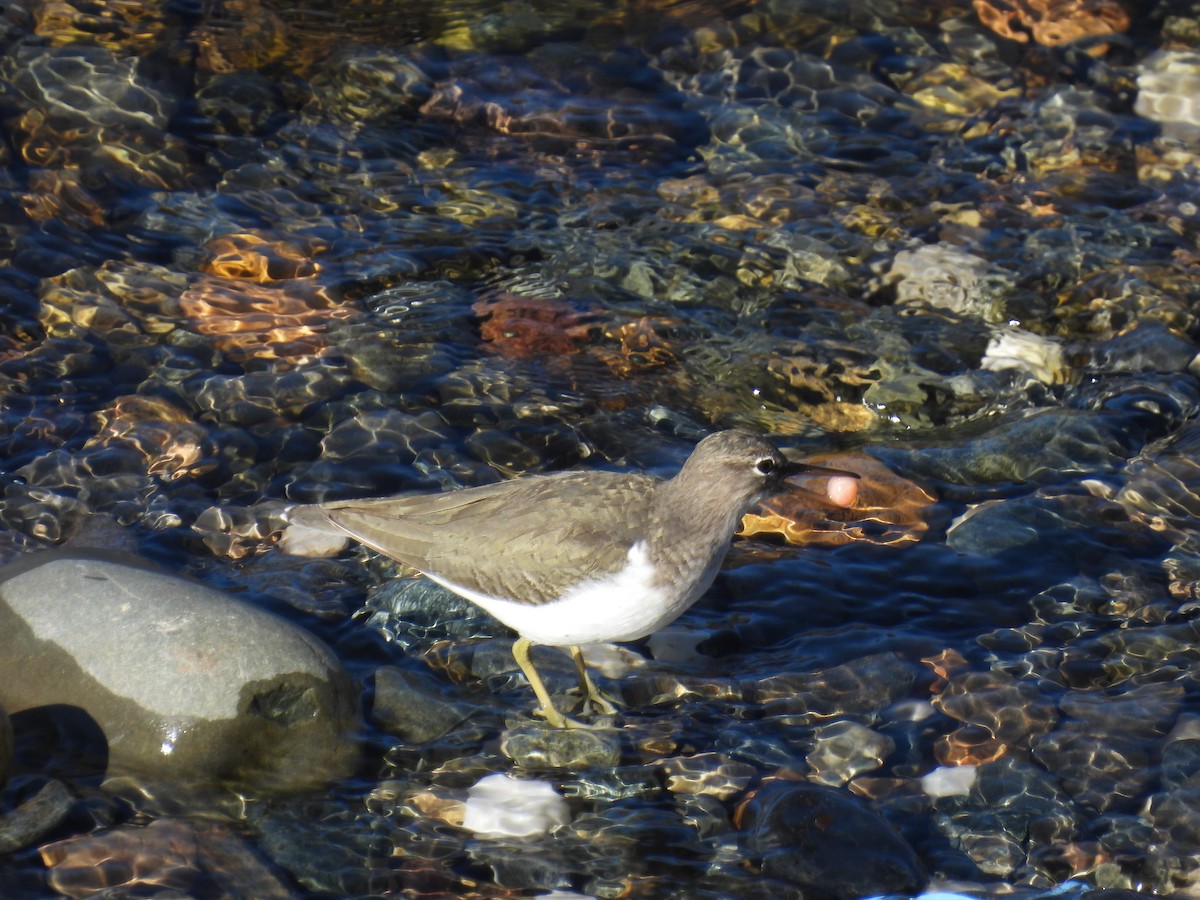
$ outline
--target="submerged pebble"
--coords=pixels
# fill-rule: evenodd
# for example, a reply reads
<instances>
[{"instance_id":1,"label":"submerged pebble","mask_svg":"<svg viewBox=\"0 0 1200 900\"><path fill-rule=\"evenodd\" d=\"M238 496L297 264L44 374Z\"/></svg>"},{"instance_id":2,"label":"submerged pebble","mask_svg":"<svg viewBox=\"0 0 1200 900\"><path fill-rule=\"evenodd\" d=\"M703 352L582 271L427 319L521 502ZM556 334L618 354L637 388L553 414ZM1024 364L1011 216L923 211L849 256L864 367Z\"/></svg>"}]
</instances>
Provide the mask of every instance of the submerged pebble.
<instances>
[{"instance_id":1,"label":"submerged pebble","mask_svg":"<svg viewBox=\"0 0 1200 900\"><path fill-rule=\"evenodd\" d=\"M67 818L76 802L67 787L60 781L50 779L29 798L15 808L0 815L0 853L9 854L28 847L57 829Z\"/></svg>"},{"instance_id":2,"label":"submerged pebble","mask_svg":"<svg viewBox=\"0 0 1200 900\"><path fill-rule=\"evenodd\" d=\"M808 890L818 889L827 896L848 900L881 892L917 893L928 881L913 850L884 819L857 800L831 788L791 783L775 782L762 788L741 810L742 825L746 832L747 852L767 874Z\"/></svg>"}]
</instances>

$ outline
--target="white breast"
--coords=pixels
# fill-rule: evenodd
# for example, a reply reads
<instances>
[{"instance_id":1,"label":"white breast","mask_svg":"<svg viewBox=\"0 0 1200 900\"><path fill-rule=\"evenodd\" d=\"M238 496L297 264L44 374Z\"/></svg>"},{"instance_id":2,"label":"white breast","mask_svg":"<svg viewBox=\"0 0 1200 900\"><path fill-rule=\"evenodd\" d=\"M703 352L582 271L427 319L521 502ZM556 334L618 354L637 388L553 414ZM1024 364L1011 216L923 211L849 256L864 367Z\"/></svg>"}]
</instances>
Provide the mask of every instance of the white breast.
<instances>
[{"instance_id":1,"label":"white breast","mask_svg":"<svg viewBox=\"0 0 1200 900\"><path fill-rule=\"evenodd\" d=\"M540 605L529 605L485 596L430 574L431 579L475 603L523 636L537 643L562 646L600 642L635 640L647 636L677 618L699 595L695 592L686 592L673 601L670 592L655 584L655 569L648 557L645 545L639 542L629 549L626 567L610 577L580 583L555 601Z\"/></svg>"}]
</instances>

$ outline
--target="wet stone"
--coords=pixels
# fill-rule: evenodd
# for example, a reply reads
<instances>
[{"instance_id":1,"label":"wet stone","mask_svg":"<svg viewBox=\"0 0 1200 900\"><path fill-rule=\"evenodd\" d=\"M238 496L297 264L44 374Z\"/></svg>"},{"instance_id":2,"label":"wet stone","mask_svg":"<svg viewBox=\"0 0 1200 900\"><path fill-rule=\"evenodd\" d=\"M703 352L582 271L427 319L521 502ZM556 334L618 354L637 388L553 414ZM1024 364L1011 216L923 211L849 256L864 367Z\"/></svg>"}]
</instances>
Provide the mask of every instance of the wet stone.
<instances>
[{"instance_id":1,"label":"wet stone","mask_svg":"<svg viewBox=\"0 0 1200 900\"><path fill-rule=\"evenodd\" d=\"M657 878L681 868L690 876L689 883L700 874L687 862L695 857L695 832L675 808L662 805L621 801L598 807L595 811L576 816L562 832L581 842L586 849L586 867L589 877L582 887L587 894L608 897L618 897L628 886L630 879ZM647 853L647 848L654 848L655 853Z\"/></svg>"},{"instance_id":2,"label":"wet stone","mask_svg":"<svg viewBox=\"0 0 1200 900\"><path fill-rule=\"evenodd\" d=\"M1196 101L1196 87L1200 79L1200 56L1191 50L1161 50L1147 56L1140 65L1137 81L1138 93L1135 110L1138 114L1160 123L1166 136L1193 142L1200 138L1200 106Z\"/></svg>"},{"instance_id":3,"label":"wet stone","mask_svg":"<svg viewBox=\"0 0 1200 900\"><path fill-rule=\"evenodd\" d=\"M313 636L284 620L207 587L158 570L134 558L95 550L32 555L0 572L0 702L14 714L58 716L75 713L66 727L86 730L97 744L85 762L110 775L126 773L154 782L207 783L229 780L266 790L286 790L317 785L346 773L358 754L348 735L357 723L357 699L348 678L333 654Z\"/></svg>"},{"instance_id":4,"label":"wet stone","mask_svg":"<svg viewBox=\"0 0 1200 900\"><path fill-rule=\"evenodd\" d=\"M570 818L570 808L555 786L546 781L515 777L502 773L495 773L482 778L469 788L463 811L462 827L486 838L533 837L544 835L564 825Z\"/></svg>"},{"instance_id":5,"label":"wet stone","mask_svg":"<svg viewBox=\"0 0 1200 900\"><path fill-rule=\"evenodd\" d=\"M424 743L441 737L482 710L472 704L454 700L447 696L447 686L427 673L387 666L376 669L374 682L375 690L371 719L383 730L410 743Z\"/></svg>"},{"instance_id":6,"label":"wet stone","mask_svg":"<svg viewBox=\"0 0 1200 900\"><path fill-rule=\"evenodd\" d=\"M857 775L879 769L895 748L895 743L891 738L852 721L839 721L814 729L813 738L814 746L806 758L815 782L838 787Z\"/></svg>"},{"instance_id":7,"label":"wet stone","mask_svg":"<svg viewBox=\"0 0 1200 900\"><path fill-rule=\"evenodd\" d=\"M539 724L530 724L510 727L502 739L500 749L503 754L525 769L562 768L574 771L595 768L601 769L615 767L621 760L622 750L619 732L606 729L561 729Z\"/></svg>"},{"instance_id":8,"label":"wet stone","mask_svg":"<svg viewBox=\"0 0 1200 900\"><path fill-rule=\"evenodd\" d=\"M914 851L885 819L865 804L844 792L825 787L776 781L760 790L742 807L740 823L745 832L746 853L766 875L791 882L820 895L845 900L883 893L918 893L928 880Z\"/></svg>"},{"instance_id":9,"label":"wet stone","mask_svg":"<svg viewBox=\"0 0 1200 900\"><path fill-rule=\"evenodd\" d=\"M696 829L697 835L703 840L725 835L732 831L732 825L726 804L715 797L703 794L690 794L679 797L679 808L685 823Z\"/></svg>"},{"instance_id":10,"label":"wet stone","mask_svg":"<svg viewBox=\"0 0 1200 900\"><path fill-rule=\"evenodd\" d=\"M979 867L984 874L996 877L1004 877L1010 875L1025 859L1025 853L1020 843L1011 837L1001 834L965 834L960 839L960 845L963 850Z\"/></svg>"},{"instance_id":11,"label":"wet stone","mask_svg":"<svg viewBox=\"0 0 1200 900\"><path fill-rule=\"evenodd\" d=\"M1118 417L1103 418L1068 409L1049 409L1025 416L1007 418L980 437L948 448L935 447L922 450L919 454L896 460L896 469L939 478L954 484L985 484L1034 481L1042 474L1116 469L1141 446L1136 431ZM879 448L872 452L887 464L897 455L888 448Z\"/></svg>"},{"instance_id":12,"label":"wet stone","mask_svg":"<svg viewBox=\"0 0 1200 900\"><path fill-rule=\"evenodd\" d=\"M197 95L197 106L200 113L210 119L216 131L228 135L258 134L268 129L273 119L284 112L284 99L278 87L259 73L242 71L210 77L199 89Z\"/></svg>"},{"instance_id":13,"label":"wet stone","mask_svg":"<svg viewBox=\"0 0 1200 900\"><path fill-rule=\"evenodd\" d=\"M1193 852L1200 850L1200 787L1192 786L1184 786L1154 798L1151 804L1149 817L1159 833L1161 839Z\"/></svg>"},{"instance_id":14,"label":"wet stone","mask_svg":"<svg viewBox=\"0 0 1200 900\"><path fill-rule=\"evenodd\" d=\"M1066 649L1060 669L1068 684L1082 688L1104 688L1125 683L1130 679L1152 677L1157 680L1167 680L1171 671L1182 679L1194 667L1195 626L1192 622L1179 625L1164 625L1153 628L1130 629L1100 636L1090 641L1076 641ZM1110 612L1130 622L1152 616L1171 616L1175 611L1174 604L1165 601L1161 604L1134 608L1113 604Z\"/></svg>"},{"instance_id":15,"label":"wet stone","mask_svg":"<svg viewBox=\"0 0 1200 900\"><path fill-rule=\"evenodd\" d=\"M1036 835L1038 840L1061 839L1077 828L1077 811L1060 785L1055 775L1032 763L1013 757L1006 757L995 762L976 768L977 776L965 806L967 812L960 820L966 830L977 832L1003 832L1021 839L1028 835Z\"/></svg>"},{"instance_id":16,"label":"wet stone","mask_svg":"<svg viewBox=\"0 0 1200 900\"><path fill-rule=\"evenodd\" d=\"M33 844L58 827L70 813L75 801L64 784L56 779L47 782L31 797L12 810L0 815L0 854L8 854Z\"/></svg>"},{"instance_id":17,"label":"wet stone","mask_svg":"<svg viewBox=\"0 0 1200 900\"><path fill-rule=\"evenodd\" d=\"M1195 372L1198 350L1197 345L1173 332L1163 323L1156 320L1144 320L1133 328L1092 348L1090 368L1108 372Z\"/></svg>"},{"instance_id":18,"label":"wet stone","mask_svg":"<svg viewBox=\"0 0 1200 900\"><path fill-rule=\"evenodd\" d=\"M172 388L179 392L180 398L219 424L227 426L248 426L275 421L284 408L292 415L299 415L319 402L328 400L345 387L350 377L337 370L312 366L302 371L254 372L243 375L199 374Z\"/></svg>"},{"instance_id":19,"label":"wet stone","mask_svg":"<svg viewBox=\"0 0 1200 900\"><path fill-rule=\"evenodd\" d=\"M817 673L797 674L787 673L762 679L752 687L753 701L765 706L767 714L798 716L803 724L814 724L840 714L875 714L908 694L918 672L915 667L894 654L883 653L865 657Z\"/></svg>"},{"instance_id":20,"label":"wet stone","mask_svg":"<svg viewBox=\"0 0 1200 900\"><path fill-rule=\"evenodd\" d=\"M415 62L398 53L387 53L381 48L363 49L356 47L336 54L325 66L313 81L314 103L326 112L351 122L364 122L383 117L415 113L433 94L434 82Z\"/></svg>"},{"instance_id":21,"label":"wet stone","mask_svg":"<svg viewBox=\"0 0 1200 900\"><path fill-rule=\"evenodd\" d=\"M565 798L609 803L619 800L661 794L661 784L655 772L644 765L615 766L607 770L597 769L588 771L577 778L562 785L562 792Z\"/></svg>"},{"instance_id":22,"label":"wet stone","mask_svg":"<svg viewBox=\"0 0 1200 900\"><path fill-rule=\"evenodd\" d=\"M1161 778L1163 787L1168 790L1186 786L1200 786L1200 737L1180 740L1174 740L1168 743L1163 751L1161 767Z\"/></svg>"},{"instance_id":23,"label":"wet stone","mask_svg":"<svg viewBox=\"0 0 1200 900\"><path fill-rule=\"evenodd\" d=\"M300 884L314 893L336 896L357 896L371 894L378 889L374 870L364 867L363 861L379 853L380 834L346 814L345 808L324 799L298 798L295 802L305 804L302 815L290 802L275 806L268 815L251 823L260 850L274 863L288 872Z\"/></svg>"},{"instance_id":24,"label":"wet stone","mask_svg":"<svg viewBox=\"0 0 1200 900\"><path fill-rule=\"evenodd\" d=\"M1075 799L1099 811L1132 809L1137 799L1153 781L1152 756L1146 747L1127 742L1118 748L1110 745L1110 737L1068 731L1053 734L1039 741L1033 756L1047 768L1061 772L1063 785Z\"/></svg>"},{"instance_id":25,"label":"wet stone","mask_svg":"<svg viewBox=\"0 0 1200 900\"><path fill-rule=\"evenodd\" d=\"M897 254L887 275L882 279L883 283L894 287L898 305L922 305L962 315L976 316L990 322L1000 322L1004 314L1003 288L1006 278L983 259L964 252L952 246L939 244L923 246L913 251L906 250Z\"/></svg>"},{"instance_id":26,"label":"wet stone","mask_svg":"<svg viewBox=\"0 0 1200 900\"><path fill-rule=\"evenodd\" d=\"M1034 757L1049 770L1058 773L1064 787L1078 801L1100 811L1132 808L1157 776L1154 768L1159 740L1172 723L1183 698L1183 688L1170 684L1148 684L1115 696L1074 692L1065 696L1060 704L1066 717L1056 730L1038 741L1034 747Z\"/></svg>"},{"instance_id":27,"label":"wet stone","mask_svg":"<svg viewBox=\"0 0 1200 900\"><path fill-rule=\"evenodd\" d=\"M1051 543L1056 553L1068 555L1083 542L1096 539L1092 529L1097 521L1114 520L1119 513L1113 504L1087 496L1048 496L1034 495L1006 500L986 502L971 509L953 524L946 536L946 545L959 552L991 556L1037 544Z\"/></svg>"},{"instance_id":28,"label":"wet stone","mask_svg":"<svg viewBox=\"0 0 1200 900\"><path fill-rule=\"evenodd\" d=\"M1068 374L1062 345L1055 340L1013 327L999 327L994 330L980 365L981 369L995 371L1018 370L1045 384L1061 383Z\"/></svg>"},{"instance_id":29,"label":"wet stone","mask_svg":"<svg viewBox=\"0 0 1200 900\"><path fill-rule=\"evenodd\" d=\"M270 871L239 835L224 825L191 823L185 819L163 817L142 825L125 824L106 830L74 836L42 847L39 852L49 869L48 882L56 890L75 898L105 892L141 894L140 888L173 893L195 890L194 885L202 883L217 896L237 893L267 900L285 900L291 895L278 876Z\"/></svg>"},{"instance_id":30,"label":"wet stone","mask_svg":"<svg viewBox=\"0 0 1200 900\"><path fill-rule=\"evenodd\" d=\"M0 789L6 783L11 771L14 751L14 739L11 721L7 713L0 706Z\"/></svg>"},{"instance_id":31,"label":"wet stone","mask_svg":"<svg viewBox=\"0 0 1200 900\"><path fill-rule=\"evenodd\" d=\"M51 48L31 46L3 59L6 79L16 88L19 106L28 107L12 129L15 141L29 160L88 167L96 176L107 170L118 177L159 189L184 185L191 171L181 141L166 130L177 103L174 97L139 74L137 58L122 59L100 47ZM112 153L108 143L119 145L121 153Z\"/></svg>"},{"instance_id":32,"label":"wet stone","mask_svg":"<svg viewBox=\"0 0 1200 900\"><path fill-rule=\"evenodd\" d=\"M321 440L321 458L329 461L362 460L367 457L376 457L410 463L421 451L449 443L452 431L433 413L413 415L389 409L359 411L338 422Z\"/></svg>"},{"instance_id":33,"label":"wet stone","mask_svg":"<svg viewBox=\"0 0 1200 900\"><path fill-rule=\"evenodd\" d=\"M688 757L676 757L663 760L659 769L665 776L666 789L675 794L709 796L726 800L743 791L756 776L757 771L753 766L732 760L719 753L706 753Z\"/></svg>"},{"instance_id":34,"label":"wet stone","mask_svg":"<svg viewBox=\"0 0 1200 900\"><path fill-rule=\"evenodd\" d=\"M1018 681L1000 672L969 672L952 677L944 690L935 700L935 706L949 716L970 725L978 726L1005 743L1026 747L1053 728L1058 716L1054 703L1032 684Z\"/></svg>"},{"instance_id":35,"label":"wet stone","mask_svg":"<svg viewBox=\"0 0 1200 900\"><path fill-rule=\"evenodd\" d=\"M935 743L934 752L939 761L946 765L955 766L975 766L994 761L1007 751L1006 745L995 737L989 729L978 726L967 725L941 738Z\"/></svg>"},{"instance_id":36,"label":"wet stone","mask_svg":"<svg viewBox=\"0 0 1200 900\"><path fill-rule=\"evenodd\" d=\"M1069 729L1087 733L1112 735L1126 738L1130 737L1157 738L1166 733L1174 723L1185 698L1184 688L1180 684L1162 683L1150 683L1119 692L1072 692L1065 695L1059 704L1065 718L1061 729Z\"/></svg>"},{"instance_id":37,"label":"wet stone","mask_svg":"<svg viewBox=\"0 0 1200 900\"><path fill-rule=\"evenodd\" d=\"M1200 448L1200 428L1190 422L1163 440L1147 446L1126 468L1125 482L1112 498L1135 520L1178 541L1187 538L1200 511L1200 467L1195 460Z\"/></svg>"},{"instance_id":38,"label":"wet stone","mask_svg":"<svg viewBox=\"0 0 1200 900\"><path fill-rule=\"evenodd\" d=\"M492 881L500 888L512 890L537 890L544 891L569 887L571 883L572 860L564 848L556 844L540 847L538 853L531 853L529 847L522 843L500 843L492 842L474 844L469 853L476 863L490 868ZM553 896L542 893L537 895L542 897Z\"/></svg>"}]
</instances>

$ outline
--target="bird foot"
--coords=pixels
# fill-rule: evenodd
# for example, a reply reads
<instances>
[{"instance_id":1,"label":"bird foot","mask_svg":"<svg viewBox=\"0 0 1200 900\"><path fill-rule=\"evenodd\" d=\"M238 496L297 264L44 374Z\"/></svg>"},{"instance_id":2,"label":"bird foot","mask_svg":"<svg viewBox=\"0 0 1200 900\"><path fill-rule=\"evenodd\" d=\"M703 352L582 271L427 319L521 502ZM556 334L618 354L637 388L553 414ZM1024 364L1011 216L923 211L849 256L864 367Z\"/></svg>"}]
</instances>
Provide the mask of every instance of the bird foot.
<instances>
[{"instance_id":1,"label":"bird foot","mask_svg":"<svg viewBox=\"0 0 1200 900\"><path fill-rule=\"evenodd\" d=\"M620 708L619 702L614 698L594 688L591 692L582 692L581 710L587 713L609 716L618 715Z\"/></svg>"}]
</instances>

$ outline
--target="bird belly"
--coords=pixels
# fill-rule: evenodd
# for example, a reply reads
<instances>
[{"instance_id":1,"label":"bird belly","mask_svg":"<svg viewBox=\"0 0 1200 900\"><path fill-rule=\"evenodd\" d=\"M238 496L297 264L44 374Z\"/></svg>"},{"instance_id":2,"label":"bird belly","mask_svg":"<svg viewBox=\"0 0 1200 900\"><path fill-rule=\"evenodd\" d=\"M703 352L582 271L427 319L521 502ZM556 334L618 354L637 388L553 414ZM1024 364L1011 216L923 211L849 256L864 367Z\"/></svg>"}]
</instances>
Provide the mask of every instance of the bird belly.
<instances>
[{"instance_id":1,"label":"bird belly","mask_svg":"<svg viewBox=\"0 0 1200 900\"><path fill-rule=\"evenodd\" d=\"M699 595L695 592L682 593L676 597L655 580L656 570L640 542L630 549L626 566L614 575L577 584L556 600L541 604L529 604L484 595L428 573L428 577L476 604L524 637L536 643L564 646L600 642L635 640L647 636L675 619L690 606Z\"/></svg>"}]
</instances>

